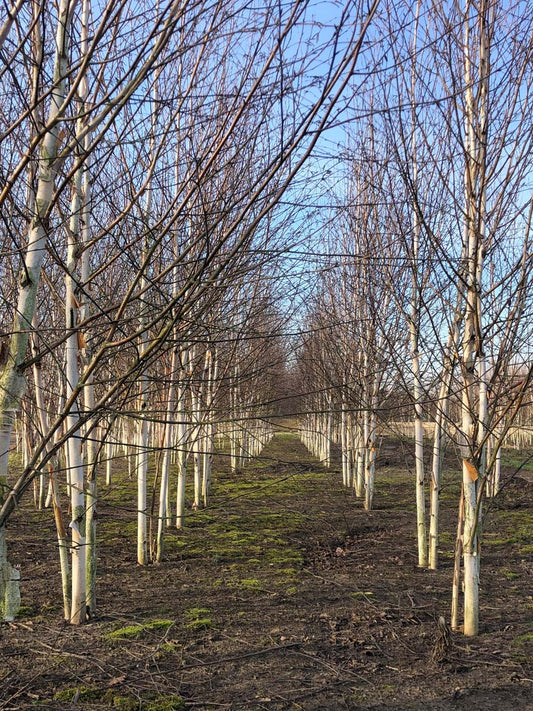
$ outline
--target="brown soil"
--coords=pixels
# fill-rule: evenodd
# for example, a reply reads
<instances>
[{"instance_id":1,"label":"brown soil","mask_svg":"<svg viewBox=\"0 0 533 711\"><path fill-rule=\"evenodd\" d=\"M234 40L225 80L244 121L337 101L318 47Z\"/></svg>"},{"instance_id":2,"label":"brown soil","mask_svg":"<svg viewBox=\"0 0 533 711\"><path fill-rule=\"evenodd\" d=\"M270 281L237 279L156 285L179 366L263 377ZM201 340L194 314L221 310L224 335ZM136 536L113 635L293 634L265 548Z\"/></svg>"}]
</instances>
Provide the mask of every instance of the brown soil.
<instances>
[{"instance_id":1,"label":"brown soil","mask_svg":"<svg viewBox=\"0 0 533 711\"><path fill-rule=\"evenodd\" d=\"M277 435L260 460L236 477L229 474L226 461L220 457L209 510L191 513L185 533L169 529L165 563L141 568L135 564L134 483L117 474L118 483L102 494L99 516L98 616L79 629L63 623L55 536L50 512L34 512L28 504L11 519L8 533L12 562L22 568L22 617L1 627L0 709L108 709L166 711L177 708L214 709L335 711L340 709L443 711L454 709L496 711L533 709L533 484L516 477L492 506L485 520L481 591L481 635L471 640L455 632L441 662L433 660L439 615L448 619L459 477L450 470L443 487L441 567L436 573L416 568L412 473L409 469L408 445L386 440L380 450L375 510L369 513L341 485L338 467L326 472L311 459L292 434Z\"/></svg>"}]
</instances>

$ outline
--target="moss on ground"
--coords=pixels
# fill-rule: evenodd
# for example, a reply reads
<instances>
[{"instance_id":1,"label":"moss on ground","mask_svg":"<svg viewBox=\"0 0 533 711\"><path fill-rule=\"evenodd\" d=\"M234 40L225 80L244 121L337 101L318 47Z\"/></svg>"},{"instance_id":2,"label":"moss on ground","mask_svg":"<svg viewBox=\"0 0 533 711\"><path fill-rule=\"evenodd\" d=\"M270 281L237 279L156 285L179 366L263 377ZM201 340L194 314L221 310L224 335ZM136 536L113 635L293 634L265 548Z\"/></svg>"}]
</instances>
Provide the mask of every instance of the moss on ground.
<instances>
[{"instance_id":1,"label":"moss on ground","mask_svg":"<svg viewBox=\"0 0 533 711\"><path fill-rule=\"evenodd\" d=\"M533 633L527 633L516 637L513 641L513 645L521 647L533 645Z\"/></svg>"},{"instance_id":2,"label":"moss on ground","mask_svg":"<svg viewBox=\"0 0 533 711\"><path fill-rule=\"evenodd\" d=\"M254 578L243 578L229 583L229 586L235 588L239 589L243 591L256 592L263 592L264 588L263 584L260 579Z\"/></svg>"},{"instance_id":3,"label":"moss on ground","mask_svg":"<svg viewBox=\"0 0 533 711\"><path fill-rule=\"evenodd\" d=\"M54 701L74 707L81 705L90 707L97 704L100 709L103 703L110 709L117 711L174 711L187 707L182 697L174 694L168 695L151 696L147 698L142 698L122 695L110 690L104 690L99 688L80 685L63 689L56 692L53 697Z\"/></svg>"},{"instance_id":4,"label":"moss on ground","mask_svg":"<svg viewBox=\"0 0 533 711\"><path fill-rule=\"evenodd\" d=\"M109 489L102 487L102 509L99 530L104 541L101 614L121 614L121 622L106 622L106 617L76 631L82 649L99 650L80 673L78 656L54 656L58 677L56 688L39 681L37 702L63 708L169 711L186 707L179 690L191 698L191 707L232 706L238 684L241 699L271 699L272 679L287 696L294 690L293 678L309 667L306 683L313 690L315 670L291 652L271 654L273 645L319 645L335 662L326 699L316 699L321 708L386 702L389 708L409 705L420 691L420 678L413 679L400 701L392 696L403 694L402 685L383 683L385 666L381 662L381 647L395 679L408 680L413 655L402 653L403 641L422 658L429 658L434 638L434 618L449 606L448 580L451 568L447 560L441 572L419 571L404 563L413 557L415 528L400 511L412 510L412 474L389 465L379 470L378 492L389 511L362 512L360 501L342 488L340 469L322 470L300 449L281 450L297 440L290 434L278 438L260 466L229 475L227 463L215 460L215 482L209 510L188 512L184 531L167 530L165 562L159 566L135 567L135 505L123 505L129 495L135 503L135 485L117 465L115 484ZM522 502L511 501L511 492L505 493L483 520L483 536L492 572L485 577L485 596L504 601L511 591L520 602L503 618L488 605L484 611L490 633L479 636L480 651L492 661L487 678L492 684L500 649L505 668L511 663L530 664L532 648L531 601L525 554L533 548L532 521L525 493ZM441 558L453 556L458 495L458 473L447 472L443 486L442 547ZM334 699L340 665L358 676L360 671L371 668L379 693L343 686ZM463 688L475 687L470 671L455 673L447 667L447 680L437 689L444 699L450 679ZM92 659L110 661L100 676ZM38 512L29 521L49 520L49 512ZM130 675L132 665L141 663L143 675ZM56 604L48 609L60 620L61 608ZM108 669L118 681L110 685ZM127 583L117 591L116 579ZM410 612L415 604L424 613ZM315 673L322 675L326 667L320 666ZM502 620L512 619L512 625L504 626ZM335 555L340 543L344 554ZM495 636L493 657L490 638ZM255 651L270 655L258 658Z\"/></svg>"},{"instance_id":5,"label":"moss on ground","mask_svg":"<svg viewBox=\"0 0 533 711\"><path fill-rule=\"evenodd\" d=\"M130 696L116 695L108 692L103 699L109 704L109 707L117 711L137 711L139 708L139 700Z\"/></svg>"},{"instance_id":6,"label":"moss on ground","mask_svg":"<svg viewBox=\"0 0 533 711\"><path fill-rule=\"evenodd\" d=\"M140 639L148 633L159 632L166 632L171 626L175 624L175 620L155 620L142 624L135 624L116 629L106 634L107 640L114 641L129 639Z\"/></svg>"},{"instance_id":7,"label":"moss on ground","mask_svg":"<svg viewBox=\"0 0 533 711\"><path fill-rule=\"evenodd\" d=\"M67 703L85 702L100 699L102 695L102 690L96 687L91 687L80 685L79 686L71 687L60 690L55 693L53 698L56 701Z\"/></svg>"},{"instance_id":8,"label":"moss on ground","mask_svg":"<svg viewBox=\"0 0 533 711\"><path fill-rule=\"evenodd\" d=\"M206 630L215 627L212 617L211 609L199 607L192 607L185 611L184 616L187 621L185 625L186 629L194 631Z\"/></svg>"}]
</instances>

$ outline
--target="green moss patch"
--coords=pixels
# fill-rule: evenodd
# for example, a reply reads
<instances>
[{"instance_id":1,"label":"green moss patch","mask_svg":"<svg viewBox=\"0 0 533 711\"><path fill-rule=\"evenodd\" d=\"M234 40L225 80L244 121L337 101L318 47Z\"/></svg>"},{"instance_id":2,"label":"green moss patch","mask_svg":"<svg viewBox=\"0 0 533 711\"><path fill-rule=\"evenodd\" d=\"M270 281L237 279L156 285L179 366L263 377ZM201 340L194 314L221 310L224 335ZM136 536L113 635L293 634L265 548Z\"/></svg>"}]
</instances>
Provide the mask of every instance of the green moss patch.
<instances>
[{"instance_id":1,"label":"green moss patch","mask_svg":"<svg viewBox=\"0 0 533 711\"><path fill-rule=\"evenodd\" d=\"M76 701L90 701L97 700L102 696L102 692L99 688L85 686L81 685L76 687L67 688L57 691L54 695L54 700L65 703L72 703Z\"/></svg>"},{"instance_id":2,"label":"green moss patch","mask_svg":"<svg viewBox=\"0 0 533 711\"><path fill-rule=\"evenodd\" d=\"M527 633L517 637L513 641L514 646L526 646L533 645L533 633Z\"/></svg>"},{"instance_id":3,"label":"green moss patch","mask_svg":"<svg viewBox=\"0 0 533 711\"><path fill-rule=\"evenodd\" d=\"M184 613L185 618L187 620L185 627L190 630L197 631L209 629L215 627L212 617L212 613L210 609L198 607L192 607Z\"/></svg>"},{"instance_id":4,"label":"green moss patch","mask_svg":"<svg viewBox=\"0 0 533 711\"><path fill-rule=\"evenodd\" d=\"M109 704L111 708L117 711L136 711L139 707L139 702L137 699L130 697L118 695L106 695L106 700Z\"/></svg>"},{"instance_id":5,"label":"green moss patch","mask_svg":"<svg viewBox=\"0 0 533 711\"><path fill-rule=\"evenodd\" d=\"M143 624L136 624L120 628L112 631L107 634L107 639L113 641L128 639L140 639L148 633L159 632L164 632L170 628L175 622L172 620L154 620Z\"/></svg>"}]
</instances>

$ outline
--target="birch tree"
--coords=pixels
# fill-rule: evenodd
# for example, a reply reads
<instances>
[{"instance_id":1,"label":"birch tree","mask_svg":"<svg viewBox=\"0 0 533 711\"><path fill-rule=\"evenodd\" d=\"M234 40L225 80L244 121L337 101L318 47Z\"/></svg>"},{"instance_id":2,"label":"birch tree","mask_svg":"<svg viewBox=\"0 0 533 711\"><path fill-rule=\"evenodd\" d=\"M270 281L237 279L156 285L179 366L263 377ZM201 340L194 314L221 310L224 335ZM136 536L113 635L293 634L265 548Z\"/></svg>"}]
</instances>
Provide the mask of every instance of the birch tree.
<instances>
[{"instance_id":1,"label":"birch tree","mask_svg":"<svg viewBox=\"0 0 533 711\"><path fill-rule=\"evenodd\" d=\"M508 12L501 3L491 2L475 5L466 1L462 7L440 7L420 20L416 84L421 87L423 103L416 105L417 148L422 150L433 181L440 195L439 202L428 200L423 188L410 178L405 181L414 200L424 238L429 242L437 263L429 278L434 293L440 295L440 313L436 302L420 303L429 323L423 335L433 362L443 363L439 381L433 460L433 478L430 538L430 558L435 566L438 512L436 504L444 425L461 450L465 527L462 536L465 571L465 634L478 633L478 594L482 503L488 474L496 464L497 456L487 457L487 444L498 432L497 441L501 443L501 424L514 418L524 395L519 387L513 405L509 405L504 416L497 406L497 392L504 393L507 370L513 358L521 359L524 340L517 336L521 328L515 315L523 314L528 302L523 286L524 250L529 242L528 199L524 193L529 157L522 147L530 141L531 124L527 116L531 87L526 67L531 25L522 12ZM461 400L460 424L455 420L449 407L450 397ZM405 151L403 175L412 175L412 160ZM487 266L498 264L498 285ZM396 126L396 137L405 142L406 122L403 131ZM522 383L527 387L528 372Z\"/></svg>"},{"instance_id":2,"label":"birch tree","mask_svg":"<svg viewBox=\"0 0 533 711\"><path fill-rule=\"evenodd\" d=\"M8 456L14 414L18 409L25 385L24 378L20 375L19 368L26 355L31 324L34 316L41 266L45 251L48 214L53 201L55 176L58 153L59 122L61 118L67 89L66 84L67 72L69 36L74 6L66 1L59 4L56 35L56 50L54 68L54 80L51 90L51 103L47 120L48 130L44 136L40 152L35 204L28 240L28 250L19 282L20 286L12 335L6 349L7 353L0 377L0 409L2 441L0 448L2 454L0 476L3 489L2 504L6 499ZM16 574L10 567L6 556L5 529L2 525L0 529L0 564L2 583L0 598L4 600L3 616L12 620L18 608Z\"/></svg>"},{"instance_id":3,"label":"birch tree","mask_svg":"<svg viewBox=\"0 0 533 711\"><path fill-rule=\"evenodd\" d=\"M244 270L258 235L314 149L355 72L364 37L376 9L348 3L337 24L308 58L295 56L292 47L308 35L306 5L268 6L263 13L244 5L227 8L170 1L144 10L141 27L136 4L110 1L90 21L77 3L60 3L57 12L38 10L46 29L42 41L50 41L52 25L56 40L45 47L38 92L25 62L32 53L25 44L32 16L21 4L1 30L1 40L28 77L15 86L1 144L4 176L0 199L18 238L6 246L21 258L8 264L21 278L4 292L12 324L3 319L5 338L0 377L3 495L0 523L2 527L33 479L66 445L74 504L74 548L81 553L85 531L94 539L94 520L83 527L85 483L81 473L87 461L90 473L90 510L94 512L96 464L89 443L99 436L99 427L125 412L134 412L134 392L172 345L176 325L198 323L212 307L219 287ZM65 353L68 364L66 398L35 445L20 477L8 489L6 481L13 417L20 407L26 371L49 355L62 364ZM38 296L54 292L66 303L67 331L38 334L42 348L34 357L27 350ZM150 149L150 129L145 108L152 92L151 79L156 68L168 93L159 99L160 131ZM233 43L235 48L225 71L225 99L213 109L209 77ZM38 166L28 239L21 239L27 194L25 182L29 163L36 158ZM81 554L76 561L76 582L70 620L81 623L85 612ZM224 209L205 222L206 212L199 209L212 184L225 196ZM218 182L226 165L237 175L245 163L250 177L229 191ZM182 239L167 262L163 258L195 208L193 240ZM188 68L189 85L173 88L170 77L181 58ZM195 117L188 135L175 136L176 117L181 111ZM148 233L146 223L140 220L149 187L152 192L148 249L139 250ZM33 134L27 129L36 106L27 107L31 91L44 119ZM3 555L4 587L16 600L11 569ZM313 92L307 93L310 69L325 65L330 63L327 75L315 74ZM176 141L190 142L179 159L182 168L176 178ZM169 289L169 276L179 270L179 287ZM89 581L88 604L94 609L93 582ZM282 117L280 128L274 131L272 116ZM79 455L80 440L84 445L85 462ZM138 320L140 303L143 307L143 321ZM280 97L280 76L286 88Z\"/></svg>"}]
</instances>

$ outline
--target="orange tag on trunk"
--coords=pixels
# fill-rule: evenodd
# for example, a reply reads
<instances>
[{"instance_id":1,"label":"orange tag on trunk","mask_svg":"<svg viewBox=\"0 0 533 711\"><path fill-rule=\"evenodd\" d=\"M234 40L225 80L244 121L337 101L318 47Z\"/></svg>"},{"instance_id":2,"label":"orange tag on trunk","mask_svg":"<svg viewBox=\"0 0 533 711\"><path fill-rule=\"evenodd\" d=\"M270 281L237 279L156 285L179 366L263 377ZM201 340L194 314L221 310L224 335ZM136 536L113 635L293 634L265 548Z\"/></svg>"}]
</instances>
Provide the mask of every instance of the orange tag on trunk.
<instances>
[{"instance_id":1,"label":"orange tag on trunk","mask_svg":"<svg viewBox=\"0 0 533 711\"><path fill-rule=\"evenodd\" d=\"M477 470L475 466L467 460L463 459L463 463L465 466L469 475L471 480L474 482L479 478L479 475Z\"/></svg>"},{"instance_id":2,"label":"orange tag on trunk","mask_svg":"<svg viewBox=\"0 0 533 711\"><path fill-rule=\"evenodd\" d=\"M80 331L77 332L78 347L80 350L83 349L87 348L87 343L84 334Z\"/></svg>"}]
</instances>

